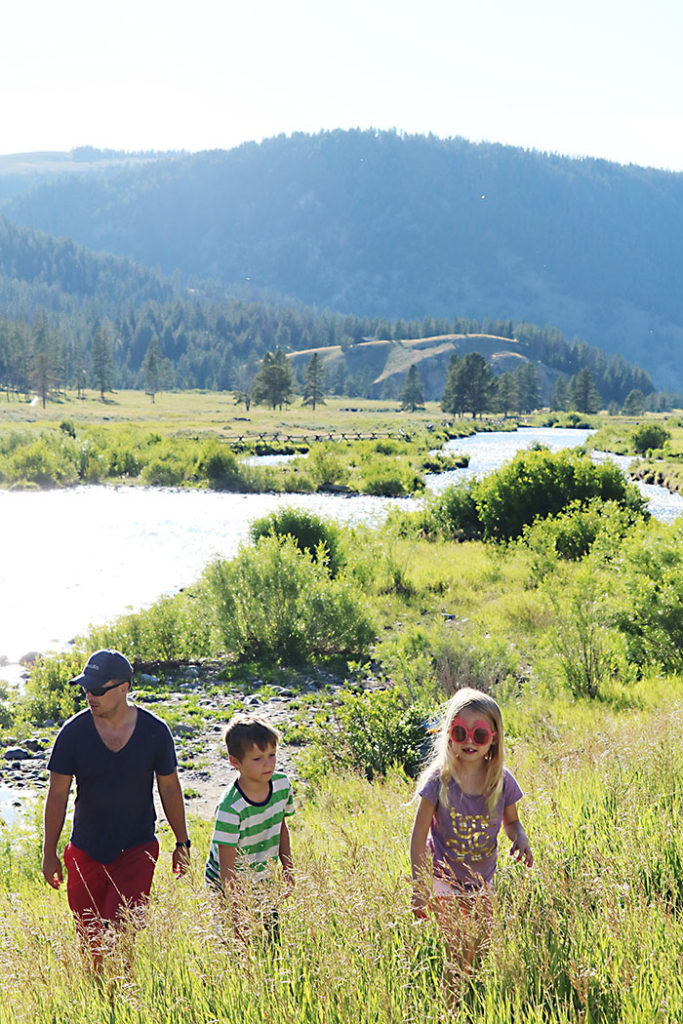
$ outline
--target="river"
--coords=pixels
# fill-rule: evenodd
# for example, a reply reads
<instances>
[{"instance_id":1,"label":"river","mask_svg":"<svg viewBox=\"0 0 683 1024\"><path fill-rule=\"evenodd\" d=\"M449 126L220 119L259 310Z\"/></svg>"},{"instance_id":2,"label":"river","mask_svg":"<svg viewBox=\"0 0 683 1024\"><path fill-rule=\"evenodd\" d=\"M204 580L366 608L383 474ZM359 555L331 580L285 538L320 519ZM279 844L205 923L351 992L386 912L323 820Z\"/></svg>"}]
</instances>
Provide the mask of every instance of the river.
<instances>
[{"instance_id":1,"label":"river","mask_svg":"<svg viewBox=\"0 0 683 1024\"><path fill-rule=\"evenodd\" d=\"M231 494L203 491L91 486L39 492L0 492L0 521L5 539L0 567L0 678L18 684L23 671L17 662L29 651L65 650L74 635L85 631L90 624L102 624L127 611L148 607L162 594L173 593L196 580L207 563L216 556L234 556L254 519L289 504L341 522L381 522L392 505L414 503L414 499L391 499L318 495ZM484 475L510 459L518 451L539 442L554 450L583 444L591 431L544 428L526 428L511 432L490 432L448 442L445 449L470 455L469 468L428 477L427 487L436 493L454 482ZM659 487L641 485L655 516L667 520L683 513L683 499ZM611 457L625 469L631 459L596 453L597 458ZM0 805L5 796L0 786Z\"/></svg>"},{"instance_id":2,"label":"river","mask_svg":"<svg viewBox=\"0 0 683 1024\"><path fill-rule=\"evenodd\" d=\"M3 595L0 620L0 678L16 683L21 673L18 660L31 651L63 650L75 635L127 611L147 607L162 594L172 593L196 580L212 557L234 555L254 519L289 504L341 522L381 522L392 505L405 504L407 500L323 495L234 494L203 491L91 486L39 492L0 492L0 519L5 540L0 568L0 591ZM539 442L554 450L583 444L591 431L547 428L525 428L510 432L489 432L447 442L446 450L469 454L469 468L427 477L428 489L437 492L457 481L484 475L510 459L518 451ZM659 487L640 485L654 515L668 521L683 512L683 499ZM631 459L597 453L595 458L612 458L625 469Z\"/></svg>"}]
</instances>

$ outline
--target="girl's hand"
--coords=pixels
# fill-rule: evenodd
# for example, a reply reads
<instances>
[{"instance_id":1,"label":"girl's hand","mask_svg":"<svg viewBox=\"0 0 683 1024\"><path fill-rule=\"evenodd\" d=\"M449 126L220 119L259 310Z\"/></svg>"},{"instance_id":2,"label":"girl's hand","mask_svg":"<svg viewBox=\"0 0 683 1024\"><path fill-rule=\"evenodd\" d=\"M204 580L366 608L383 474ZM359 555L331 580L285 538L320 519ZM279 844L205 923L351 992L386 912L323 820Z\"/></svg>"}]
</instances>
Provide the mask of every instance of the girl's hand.
<instances>
[{"instance_id":1,"label":"girl's hand","mask_svg":"<svg viewBox=\"0 0 683 1024\"><path fill-rule=\"evenodd\" d=\"M533 863L533 855L526 835L522 827L520 827L510 849L510 855L514 857L518 862L524 862L527 867L531 867Z\"/></svg>"},{"instance_id":2,"label":"girl's hand","mask_svg":"<svg viewBox=\"0 0 683 1024\"><path fill-rule=\"evenodd\" d=\"M417 920L422 920L427 917L428 905L428 900L423 892L415 890L414 889L411 900L411 907L413 914Z\"/></svg>"}]
</instances>

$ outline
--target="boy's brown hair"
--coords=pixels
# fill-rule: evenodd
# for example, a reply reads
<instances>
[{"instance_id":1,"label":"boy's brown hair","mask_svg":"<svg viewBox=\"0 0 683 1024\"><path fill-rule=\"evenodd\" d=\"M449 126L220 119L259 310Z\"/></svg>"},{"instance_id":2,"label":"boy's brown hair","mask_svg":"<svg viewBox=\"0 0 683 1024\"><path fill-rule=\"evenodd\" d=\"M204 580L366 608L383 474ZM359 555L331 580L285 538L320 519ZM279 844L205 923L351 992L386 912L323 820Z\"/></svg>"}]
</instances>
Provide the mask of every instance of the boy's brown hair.
<instances>
[{"instance_id":1,"label":"boy's brown hair","mask_svg":"<svg viewBox=\"0 0 683 1024\"><path fill-rule=\"evenodd\" d=\"M265 720L250 714L236 714L230 721L225 730L224 737L229 755L240 762L252 746L256 746L261 750L265 750L269 747L278 745L280 738L279 733Z\"/></svg>"}]
</instances>

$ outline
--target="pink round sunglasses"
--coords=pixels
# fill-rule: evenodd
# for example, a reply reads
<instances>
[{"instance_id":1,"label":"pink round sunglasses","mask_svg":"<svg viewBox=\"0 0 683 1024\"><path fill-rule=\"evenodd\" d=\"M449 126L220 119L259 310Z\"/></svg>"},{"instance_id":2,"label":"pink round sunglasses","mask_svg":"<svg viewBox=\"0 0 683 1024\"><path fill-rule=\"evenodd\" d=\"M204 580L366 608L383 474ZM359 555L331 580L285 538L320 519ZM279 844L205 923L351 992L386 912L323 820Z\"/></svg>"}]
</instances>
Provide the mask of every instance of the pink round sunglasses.
<instances>
[{"instance_id":1,"label":"pink round sunglasses","mask_svg":"<svg viewBox=\"0 0 683 1024\"><path fill-rule=\"evenodd\" d=\"M478 746L484 746L488 744L496 737L497 733L491 729L488 723L484 720L477 720L470 730L463 718L458 717L453 720L450 729L450 736L452 741L459 744L469 741Z\"/></svg>"}]
</instances>

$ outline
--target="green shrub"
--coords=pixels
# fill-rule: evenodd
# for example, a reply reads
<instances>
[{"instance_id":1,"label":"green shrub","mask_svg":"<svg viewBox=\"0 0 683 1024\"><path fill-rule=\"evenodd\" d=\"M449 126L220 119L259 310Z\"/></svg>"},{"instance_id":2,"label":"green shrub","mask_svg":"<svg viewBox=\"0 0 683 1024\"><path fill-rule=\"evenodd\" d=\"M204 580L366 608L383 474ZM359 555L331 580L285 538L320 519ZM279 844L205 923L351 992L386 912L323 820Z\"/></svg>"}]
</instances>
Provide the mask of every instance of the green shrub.
<instances>
[{"instance_id":1,"label":"green shrub","mask_svg":"<svg viewBox=\"0 0 683 1024\"><path fill-rule=\"evenodd\" d=\"M469 540L481 537L482 531L476 504L470 485L464 483L446 488L441 494L431 500L423 515L418 513L416 520L418 527L428 536L439 535L448 540Z\"/></svg>"},{"instance_id":2,"label":"green shrub","mask_svg":"<svg viewBox=\"0 0 683 1024\"><path fill-rule=\"evenodd\" d=\"M558 515L536 520L523 528L522 540L542 561L555 555L566 560L579 560L587 554L598 539L602 537L611 548L624 537L637 518L627 509L623 509L613 501L603 502L598 499L593 499L585 505L577 501L573 502ZM551 563L547 563L547 568L552 568Z\"/></svg>"},{"instance_id":3,"label":"green shrub","mask_svg":"<svg viewBox=\"0 0 683 1024\"><path fill-rule=\"evenodd\" d=\"M321 544L324 550L324 558L331 576L336 576L344 564L344 559L340 545L340 535L338 527L304 510L292 508L285 508L253 521L249 531L249 536L254 543L262 537L272 535L279 537L292 537L300 551L307 551L315 560L322 553Z\"/></svg>"},{"instance_id":4,"label":"green shrub","mask_svg":"<svg viewBox=\"0 0 683 1024\"><path fill-rule=\"evenodd\" d=\"M410 776L416 776L422 766L429 714L426 705L409 703L396 689L355 694L348 692L342 693L339 704L328 720L319 720L313 750L304 769L306 774L313 777L334 767L344 767L361 772L369 779L384 775L394 766L401 768Z\"/></svg>"},{"instance_id":5,"label":"green shrub","mask_svg":"<svg viewBox=\"0 0 683 1024\"><path fill-rule=\"evenodd\" d=\"M484 479L475 483L472 488L485 539L507 540L521 535L525 526L531 523L537 518L555 515L575 501L586 502L593 498L614 502L637 513L645 513L645 502L634 485L628 483L617 466L609 461L598 466L585 454L573 451L553 452L540 448L519 453L507 464Z\"/></svg>"},{"instance_id":6,"label":"green shrub","mask_svg":"<svg viewBox=\"0 0 683 1024\"><path fill-rule=\"evenodd\" d=\"M302 552L292 538L269 535L261 538L254 547L243 547L233 561L216 561L205 570L204 580L213 596L217 628L227 650L242 658L269 658L284 663L295 663L312 656L345 655L352 657L366 654L375 633L366 605L357 588L345 576L331 579L321 552L316 559L308 552Z\"/></svg>"},{"instance_id":7,"label":"green shrub","mask_svg":"<svg viewBox=\"0 0 683 1024\"><path fill-rule=\"evenodd\" d=\"M42 435L26 445L16 448L5 464L6 478L12 483L30 482L42 487L71 484L76 482L78 475L76 467L77 449L64 443L57 445L54 440ZM64 442L71 440L64 436Z\"/></svg>"},{"instance_id":8,"label":"green shrub","mask_svg":"<svg viewBox=\"0 0 683 1024\"><path fill-rule=\"evenodd\" d=\"M143 481L150 486L177 486L184 482L188 474L185 461L170 450L150 459L144 467L141 474Z\"/></svg>"},{"instance_id":9,"label":"green shrub","mask_svg":"<svg viewBox=\"0 0 683 1024\"><path fill-rule=\"evenodd\" d=\"M412 494L424 488L424 480L407 464L391 465L379 464L371 464L366 470L364 466L361 488L362 493L379 496L394 497L401 497Z\"/></svg>"},{"instance_id":10,"label":"green shrub","mask_svg":"<svg viewBox=\"0 0 683 1024\"><path fill-rule=\"evenodd\" d=\"M306 471L318 489L334 485L341 485L345 483L348 477L348 471L344 461L337 450L326 444L317 444L312 446L304 464Z\"/></svg>"},{"instance_id":11,"label":"green shrub","mask_svg":"<svg viewBox=\"0 0 683 1024\"><path fill-rule=\"evenodd\" d=\"M204 443L195 464L195 472L199 479L206 479L212 488L218 490L226 490L235 489L240 483L240 471L238 462L232 451L217 441L213 439Z\"/></svg>"},{"instance_id":12,"label":"green shrub","mask_svg":"<svg viewBox=\"0 0 683 1024\"><path fill-rule=\"evenodd\" d=\"M629 658L638 666L657 665L668 671L680 671L683 666L683 527L679 523L669 527L651 525L633 531L620 548L618 562L614 565L619 577L613 583L613 590L618 582L619 592L614 599L616 607L613 621L626 640Z\"/></svg>"},{"instance_id":13,"label":"green shrub","mask_svg":"<svg viewBox=\"0 0 683 1024\"><path fill-rule=\"evenodd\" d=\"M634 450L637 454L644 455L650 450L662 448L665 442L670 439L671 435L667 429L660 424L652 423L644 423L637 426L632 433L631 438Z\"/></svg>"}]
</instances>

